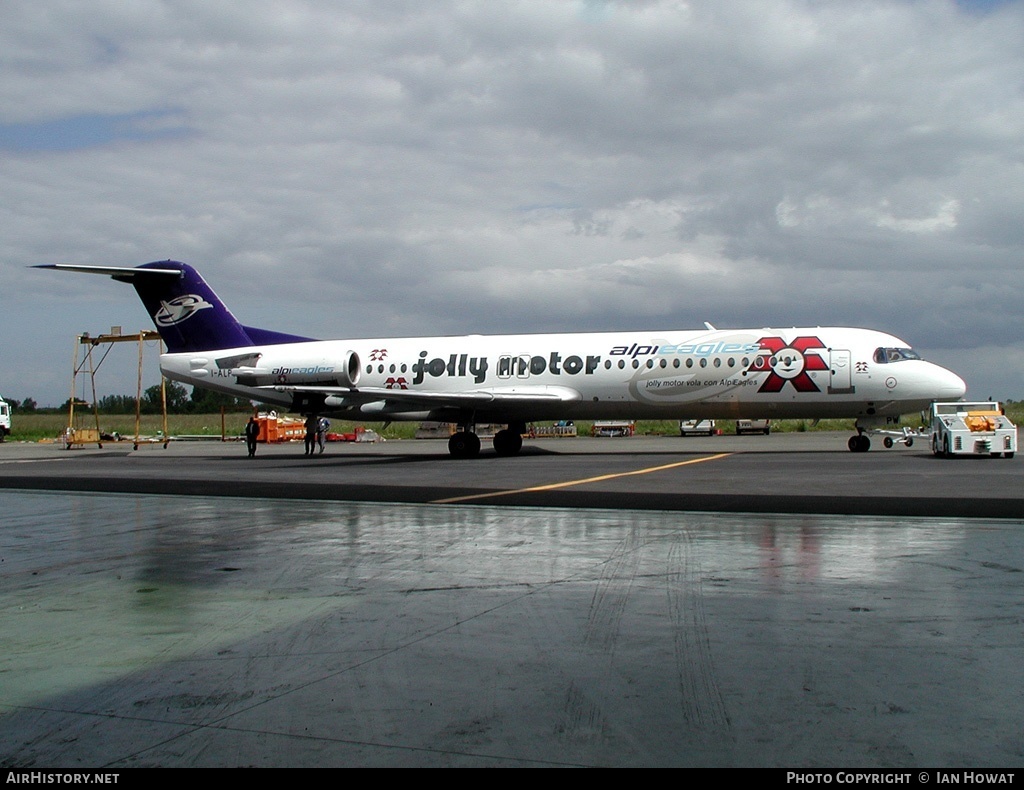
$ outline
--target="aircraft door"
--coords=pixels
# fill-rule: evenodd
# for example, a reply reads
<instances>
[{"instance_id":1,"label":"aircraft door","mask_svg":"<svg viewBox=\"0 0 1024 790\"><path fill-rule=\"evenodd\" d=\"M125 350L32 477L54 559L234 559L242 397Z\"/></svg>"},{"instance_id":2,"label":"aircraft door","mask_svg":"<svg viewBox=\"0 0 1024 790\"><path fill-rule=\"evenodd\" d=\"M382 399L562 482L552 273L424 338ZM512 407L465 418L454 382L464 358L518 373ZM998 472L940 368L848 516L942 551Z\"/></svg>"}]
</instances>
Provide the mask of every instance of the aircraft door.
<instances>
[{"instance_id":1,"label":"aircraft door","mask_svg":"<svg viewBox=\"0 0 1024 790\"><path fill-rule=\"evenodd\" d=\"M851 370L851 354L850 350L830 349L830 366L831 380L828 389L829 394L852 394L856 391L852 383Z\"/></svg>"},{"instance_id":2,"label":"aircraft door","mask_svg":"<svg viewBox=\"0 0 1024 790\"><path fill-rule=\"evenodd\" d=\"M531 357L528 355L521 355L515 356L507 355L503 355L498 357L498 363L497 374L498 378L506 379L514 377L523 379L529 378L531 371Z\"/></svg>"}]
</instances>

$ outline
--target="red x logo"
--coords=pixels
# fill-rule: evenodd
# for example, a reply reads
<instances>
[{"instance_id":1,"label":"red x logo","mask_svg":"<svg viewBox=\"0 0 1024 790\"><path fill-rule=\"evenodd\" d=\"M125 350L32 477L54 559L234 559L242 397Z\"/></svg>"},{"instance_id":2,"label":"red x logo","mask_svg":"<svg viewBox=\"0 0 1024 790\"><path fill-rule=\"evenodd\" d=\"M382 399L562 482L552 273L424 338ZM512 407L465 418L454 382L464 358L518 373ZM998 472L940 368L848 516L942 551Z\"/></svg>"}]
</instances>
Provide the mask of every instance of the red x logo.
<instances>
[{"instance_id":1,"label":"red x logo","mask_svg":"<svg viewBox=\"0 0 1024 790\"><path fill-rule=\"evenodd\" d=\"M808 353L808 349L821 349L826 348L819 338L812 336L800 336L788 344L781 337L766 337L758 341L761 348L771 352L771 355L759 354L748 371L753 372L766 372L770 373L757 391L772 393L780 392L788 381L798 392L815 392L821 390L811 379L807 371L816 371L829 370L828 366L818 353Z\"/></svg>"}]
</instances>

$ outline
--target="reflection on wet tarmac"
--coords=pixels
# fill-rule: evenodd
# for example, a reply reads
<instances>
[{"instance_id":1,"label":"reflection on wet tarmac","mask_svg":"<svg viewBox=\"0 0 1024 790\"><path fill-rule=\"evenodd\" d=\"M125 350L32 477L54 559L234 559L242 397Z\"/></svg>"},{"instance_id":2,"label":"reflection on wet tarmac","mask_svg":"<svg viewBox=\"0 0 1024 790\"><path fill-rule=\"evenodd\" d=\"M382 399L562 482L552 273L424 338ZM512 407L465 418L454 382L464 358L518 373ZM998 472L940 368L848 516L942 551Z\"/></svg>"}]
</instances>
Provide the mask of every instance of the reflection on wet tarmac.
<instances>
[{"instance_id":1,"label":"reflection on wet tarmac","mask_svg":"<svg viewBox=\"0 0 1024 790\"><path fill-rule=\"evenodd\" d=\"M0 762L6 765L879 765L1016 765L1024 754L1020 574L1023 563L1021 522L430 506L2 491L0 602L4 641L0 664Z\"/></svg>"}]
</instances>

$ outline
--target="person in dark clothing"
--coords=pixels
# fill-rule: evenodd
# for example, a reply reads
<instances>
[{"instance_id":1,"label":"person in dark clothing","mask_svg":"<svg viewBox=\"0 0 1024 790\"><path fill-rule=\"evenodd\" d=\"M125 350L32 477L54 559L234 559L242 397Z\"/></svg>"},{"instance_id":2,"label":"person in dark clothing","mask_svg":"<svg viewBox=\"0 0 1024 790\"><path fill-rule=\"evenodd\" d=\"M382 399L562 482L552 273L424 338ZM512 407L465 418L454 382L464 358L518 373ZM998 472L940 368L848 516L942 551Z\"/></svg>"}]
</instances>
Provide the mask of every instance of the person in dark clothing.
<instances>
[{"instance_id":1,"label":"person in dark clothing","mask_svg":"<svg viewBox=\"0 0 1024 790\"><path fill-rule=\"evenodd\" d=\"M254 416L251 416L244 430L245 438L249 457L254 457L256 453L257 441L260 431L260 427Z\"/></svg>"},{"instance_id":2,"label":"person in dark clothing","mask_svg":"<svg viewBox=\"0 0 1024 790\"><path fill-rule=\"evenodd\" d=\"M305 455L309 456L314 454L316 446L316 439L319 422L316 415L310 414L305 421Z\"/></svg>"},{"instance_id":3,"label":"person in dark clothing","mask_svg":"<svg viewBox=\"0 0 1024 790\"><path fill-rule=\"evenodd\" d=\"M330 424L329 420L325 417L321 417L318 422L317 442L321 455L324 451L327 434Z\"/></svg>"}]
</instances>

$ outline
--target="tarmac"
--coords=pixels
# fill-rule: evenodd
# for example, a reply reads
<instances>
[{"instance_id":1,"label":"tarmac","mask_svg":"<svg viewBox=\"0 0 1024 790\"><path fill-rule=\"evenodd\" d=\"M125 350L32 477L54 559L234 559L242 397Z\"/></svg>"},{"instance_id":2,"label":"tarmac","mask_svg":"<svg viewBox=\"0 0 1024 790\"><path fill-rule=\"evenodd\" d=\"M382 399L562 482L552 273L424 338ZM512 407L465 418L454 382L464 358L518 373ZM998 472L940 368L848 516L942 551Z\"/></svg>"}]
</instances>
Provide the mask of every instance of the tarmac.
<instances>
[{"instance_id":1,"label":"tarmac","mask_svg":"<svg viewBox=\"0 0 1024 790\"><path fill-rule=\"evenodd\" d=\"M983 457L935 458L923 441L882 450L880 440L869 453L850 453L846 448L847 434L807 432L764 436L563 438L528 441L519 457L499 457L486 448L477 459L451 459L442 440L413 440L372 443L330 443L325 454L305 457L301 443L262 446L251 460L240 442L179 442L144 444L135 452L127 442L64 449L54 444L0 444L1 488L383 502L684 511L1003 518L1024 518L1024 465L1021 460Z\"/></svg>"},{"instance_id":2,"label":"tarmac","mask_svg":"<svg viewBox=\"0 0 1024 790\"><path fill-rule=\"evenodd\" d=\"M1024 764L1024 607L1020 580L1024 565L1024 467L1020 459L935 459L919 444L851 454L841 433L546 440L528 442L519 458L449 459L443 440L330 445L324 454L306 458L300 445L262 446L251 460L240 443L177 443L64 450L55 445L0 443L0 630L0 765L10 769L257 766L609 766L837 768L1013 768Z\"/></svg>"}]
</instances>

